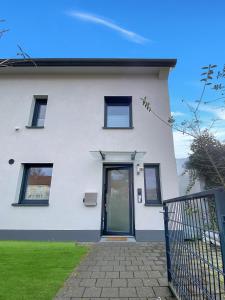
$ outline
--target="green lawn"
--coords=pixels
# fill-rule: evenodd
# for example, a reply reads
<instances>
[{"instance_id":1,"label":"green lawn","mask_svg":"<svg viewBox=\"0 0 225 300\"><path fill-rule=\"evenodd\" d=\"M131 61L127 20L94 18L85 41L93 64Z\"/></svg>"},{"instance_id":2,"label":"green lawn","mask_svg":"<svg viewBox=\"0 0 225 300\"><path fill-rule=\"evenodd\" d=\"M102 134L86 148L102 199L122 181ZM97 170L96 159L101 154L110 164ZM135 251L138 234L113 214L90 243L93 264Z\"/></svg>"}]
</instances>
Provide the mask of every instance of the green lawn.
<instances>
[{"instance_id":1,"label":"green lawn","mask_svg":"<svg viewBox=\"0 0 225 300\"><path fill-rule=\"evenodd\" d=\"M68 242L69 243L53 242L33 242L11 241L0 241L0 299L3 300L49 300L53 298L65 280L84 255L88 252L88 247L83 246Z\"/></svg>"}]
</instances>

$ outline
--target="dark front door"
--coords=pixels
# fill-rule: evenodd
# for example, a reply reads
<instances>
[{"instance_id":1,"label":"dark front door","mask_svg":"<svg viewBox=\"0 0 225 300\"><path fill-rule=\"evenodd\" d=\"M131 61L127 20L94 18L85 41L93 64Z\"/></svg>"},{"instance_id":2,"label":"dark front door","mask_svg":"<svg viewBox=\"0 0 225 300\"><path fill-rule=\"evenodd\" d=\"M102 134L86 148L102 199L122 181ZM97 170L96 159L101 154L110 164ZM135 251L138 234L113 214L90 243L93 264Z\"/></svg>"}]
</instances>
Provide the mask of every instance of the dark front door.
<instances>
[{"instance_id":1,"label":"dark front door","mask_svg":"<svg viewBox=\"0 0 225 300\"><path fill-rule=\"evenodd\" d=\"M108 235L133 235L133 201L132 184L132 180L133 172L132 165L104 165L104 191L103 214L103 234Z\"/></svg>"}]
</instances>

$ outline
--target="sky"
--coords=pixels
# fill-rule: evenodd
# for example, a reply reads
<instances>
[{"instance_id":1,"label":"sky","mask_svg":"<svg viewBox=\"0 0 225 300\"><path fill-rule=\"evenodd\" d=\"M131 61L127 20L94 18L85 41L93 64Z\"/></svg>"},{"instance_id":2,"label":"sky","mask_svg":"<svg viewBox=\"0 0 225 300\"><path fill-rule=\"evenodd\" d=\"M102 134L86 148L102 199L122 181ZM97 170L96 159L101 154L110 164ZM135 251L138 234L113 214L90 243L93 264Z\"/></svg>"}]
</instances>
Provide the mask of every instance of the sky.
<instances>
[{"instance_id":1,"label":"sky","mask_svg":"<svg viewBox=\"0 0 225 300\"><path fill-rule=\"evenodd\" d=\"M225 0L156 0L41 0L37 1L27 0L1 0L1 9L0 18L6 21L0 23L0 28L10 29L0 40L0 57L7 58L12 58L16 56L18 43L31 57L46 57L131 58L177 58L177 67L170 73L169 84L169 89L171 105L171 110L178 121L188 117L188 112L181 100L184 99L188 102L199 97L202 87L200 81L201 67L211 63L223 67L225 60ZM190 138L174 131L175 152L177 158L187 157L189 150ZM215 107L210 107L203 112L205 118L209 118L209 114L225 120L225 112L218 111ZM221 140L225 140L224 126L222 122L214 131Z\"/></svg>"}]
</instances>

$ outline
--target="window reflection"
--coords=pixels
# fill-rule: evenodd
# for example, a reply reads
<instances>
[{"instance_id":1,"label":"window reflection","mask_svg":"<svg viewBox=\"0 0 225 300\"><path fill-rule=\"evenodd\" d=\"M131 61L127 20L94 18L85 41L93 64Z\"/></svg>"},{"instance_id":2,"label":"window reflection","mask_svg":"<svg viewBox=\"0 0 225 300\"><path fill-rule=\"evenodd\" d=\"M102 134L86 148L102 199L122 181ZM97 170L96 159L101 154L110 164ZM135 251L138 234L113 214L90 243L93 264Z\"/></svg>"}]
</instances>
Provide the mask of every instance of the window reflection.
<instances>
[{"instance_id":1,"label":"window reflection","mask_svg":"<svg viewBox=\"0 0 225 300\"><path fill-rule=\"evenodd\" d=\"M107 127L129 127L129 106L108 106L107 109Z\"/></svg>"},{"instance_id":2,"label":"window reflection","mask_svg":"<svg viewBox=\"0 0 225 300\"><path fill-rule=\"evenodd\" d=\"M25 166L24 195L22 201L48 201L49 199L50 190L52 174L52 166L43 166L38 167L32 166Z\"/></svg>"},{"instance_id":3,"label":"window reflection","mask_svg":"<svg viewBox=\"0 0 225 300\"><path fill-rule=\"evenodd\" d=\"M35 104L33 116L32 122L32 126L36 127L40 127L44 126L46 112L47 104L47 99L35 99Z\"/></svg>"},{"instance_id":4,"label":"window reflection","mask_svg":"<svg viewBox=\"0 0 225 300\"><path fill-rule=\"evenodd\" d=\"M105 99L106 110L105 113L106 113L105 118L105 126L109 128L128 128L132 127L132 120L131 116L132 104L132 97L128 96L106 96Z\"/></svg>"},{"instance_id":5,"label":"window reflection","mask_svg":"<svg viewBox=\"0 0 225 300\"><path fill-rule=\"evenodd\" d=\"M160 203L161 201L160 189L159 176L159 166L157 165L148 165L150 166L145 166L145 171L144 169L145 175L145 192L146 202L152 203L156 203L156 202Z\"/></svg>"}]
</instances>

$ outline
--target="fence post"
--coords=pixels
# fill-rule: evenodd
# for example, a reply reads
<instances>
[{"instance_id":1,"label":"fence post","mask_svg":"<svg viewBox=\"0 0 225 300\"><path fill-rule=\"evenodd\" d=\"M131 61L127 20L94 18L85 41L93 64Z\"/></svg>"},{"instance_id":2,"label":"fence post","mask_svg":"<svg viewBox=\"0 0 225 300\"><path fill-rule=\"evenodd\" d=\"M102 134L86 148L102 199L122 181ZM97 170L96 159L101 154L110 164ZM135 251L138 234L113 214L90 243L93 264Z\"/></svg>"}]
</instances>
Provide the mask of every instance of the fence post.
<instances>
[{"instance_id":1,"label":"fence post","mask_svg":"<svg viewBox=\"0 0 225 300\"><path fill-rule=\"evenodd\" d=\"M218 223L220 239L221 250L222 254L223 267L223 271L225 274L225 190L222 188L215 192L215 194L216 210Z\"/></svg>"},{"instance_id":2,"label":"fence post","mask_svg":"<svg viewBox=\"0 0 225 300\"><path fill-rule=\"evenodd\" d=\"M169 233L169 225L168 227L169 220L169 216L167 204L163 203L164 215L164 223L165 233L166 251L167 266L168 282L171 282L171 255L170 250Z\"/></svg>"}]
</instances>

